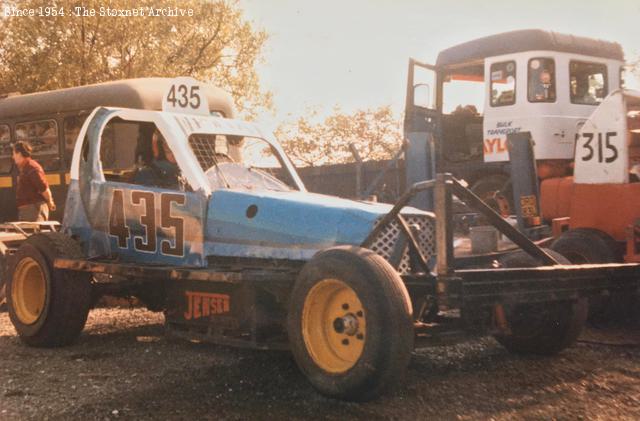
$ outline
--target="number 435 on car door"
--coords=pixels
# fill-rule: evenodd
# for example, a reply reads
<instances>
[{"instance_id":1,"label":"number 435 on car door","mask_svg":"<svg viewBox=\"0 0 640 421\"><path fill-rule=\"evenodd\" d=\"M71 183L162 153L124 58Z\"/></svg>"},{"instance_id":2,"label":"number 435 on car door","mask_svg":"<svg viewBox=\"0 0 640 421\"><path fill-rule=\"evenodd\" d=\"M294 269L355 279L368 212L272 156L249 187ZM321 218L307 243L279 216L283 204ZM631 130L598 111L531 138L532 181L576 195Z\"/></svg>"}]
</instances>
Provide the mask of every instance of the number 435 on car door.
<instances>
[{"instance_id":1,"label":"number 435 on car door","mask_svg":"<svg viewBox=\"0 0 640 421\"><path fill-rule=\"evenodd\" d=\"M185 195L173 193L156 193L148 191L127 191L119 189L114 189L109 214L109 235L117 239L117 244L120 249L130 249L129 241L133 241L133 249L140 252L155 253L159 252L164 255L180 257L184 256L184 219L171 214L172 204L183 206L186 201ZM171 233L158 240L158 227L163 228L162 233ZM158 196L160 203L160 213L156 212L156 202ZM127 216L125 209L131 210ZM134 227L141 227L139 231ZM133 227L133 236L131 224Z\"/></svg>"}]
</instances>

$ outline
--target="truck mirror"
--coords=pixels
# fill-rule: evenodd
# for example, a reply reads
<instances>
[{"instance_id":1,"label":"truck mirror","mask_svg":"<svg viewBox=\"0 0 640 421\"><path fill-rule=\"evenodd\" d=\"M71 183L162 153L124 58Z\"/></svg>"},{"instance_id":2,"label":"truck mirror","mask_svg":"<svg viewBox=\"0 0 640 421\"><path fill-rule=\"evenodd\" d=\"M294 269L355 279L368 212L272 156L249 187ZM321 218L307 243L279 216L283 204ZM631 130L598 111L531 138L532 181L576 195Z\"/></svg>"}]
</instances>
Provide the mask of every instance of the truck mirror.
<instances>
[{"instance_id":1,"label":"truck mirror","mask_svg":"<svg viewBox=\"0 0 640 421\"><path fill-rule=\"evenodd\" d=\"M431 89L430 85L426 84L416 84L413 88L413 105L418 107L427 108L432 108L431 93Z\"/></svg>"}]
</instances>

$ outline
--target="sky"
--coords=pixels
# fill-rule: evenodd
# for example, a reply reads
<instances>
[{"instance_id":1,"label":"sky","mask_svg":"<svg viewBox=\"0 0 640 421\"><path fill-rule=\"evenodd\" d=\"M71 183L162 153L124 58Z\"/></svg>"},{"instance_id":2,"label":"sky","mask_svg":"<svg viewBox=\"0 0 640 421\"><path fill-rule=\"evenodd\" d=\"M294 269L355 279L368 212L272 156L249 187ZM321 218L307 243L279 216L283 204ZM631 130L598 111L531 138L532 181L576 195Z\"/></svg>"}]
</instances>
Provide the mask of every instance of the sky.
<instances>
[{"instance_id":1,"label":"sky","mask_svg":"<svg viewBox=\"0 0 640 421\"><path fill-rule=\"evenodd\" d=\"M640 51L640 0L558 0L554 1L544 0L451 0L447 1L413 0L238 0L247 20L271 35L264 50L264 62L258 66L262 86L273 92L275 115L267 114L259 116L259 120L295 118L313 109L326 116L337 105L345 112L390 105L399 116L405 100L406 76L409 56L433 64L440 50L475 38L517 29L537 28L619 42L622 46L628 59L637 58Z\"/></svg>"}]
</instances>

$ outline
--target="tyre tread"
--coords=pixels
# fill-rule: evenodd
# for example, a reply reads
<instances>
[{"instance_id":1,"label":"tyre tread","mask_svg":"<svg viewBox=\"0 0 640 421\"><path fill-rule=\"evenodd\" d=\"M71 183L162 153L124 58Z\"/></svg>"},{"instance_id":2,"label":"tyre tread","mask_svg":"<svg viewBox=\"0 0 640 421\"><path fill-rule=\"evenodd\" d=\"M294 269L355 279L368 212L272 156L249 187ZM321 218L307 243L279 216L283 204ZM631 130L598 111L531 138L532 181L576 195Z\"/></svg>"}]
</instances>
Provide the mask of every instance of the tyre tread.
<instances>
[{"instance_id":1,"label":"tyre tread","mask_svg":"<svg viewBox=\"0 0 640 421\"><path fill-rule=\"evenodd\" d=\"M319 252L301 271L291 294L288 327L292 351L300 369L306 374L314 387L324 394L336 398L363 401L369 400L378 396L402 378L408 365L413 347L414 333L410 298L402 280L395 270L381 257L369 250L350 246L338 246ZM368 281L366 294L371 294L369 299L378 304L381 312L385 314L384 325L380 326L377 340L370 339L381 346L381 351L375 356L373 361L366 361L366 375L361 376L362 372L360 361L344 375L332 375L325 373L310 360L299 329L301 309L306 294L314 279L321 278L322 271L331 273L337 270Z\"/></svg>"},{"instance_id":2,"label":"tyre tread","mask_svg":"<svg viewBox=\"0 0 640 421\"><path fill-rule=\"evenodd\" d=\"M581 332L587 317L588 307L587 300L582 298L574 301L551 302L543 306L532 306L536 310L545 311L548 317L542 332L537 335L520 335L516 332L511 334L495 335L495 339L508 350L513 353L522 354L555 355L575 342ZM536 261L523 251L505 256L501 261L503 267L531 267L536 266ZM544 249L561 263L566 264L571 263L556 250ZM526 313L527 305L520 305L513 309L514 313Z\"/></svg>"},{"instance_id":3,"label":"tyre tread","mask_svg":"<svg viewBox=\"0 0 640 421\"><path fill-rule=\"evenodd\" d=\"M53 263L56 258L82 258L83 254L79 244L71 238L59 232L47 232L33 235L26 240L25 244L34 248L38 251L47 264L50 278L50 297L44 320L40 328L36 332L30 333L21 328L21 324L9 306L10 316L22 340L29 345L37 347L55 347L68 345L76 339L84 328L90 307L91 299L91 288L90 277L86 274L53 268ZM12 265L16 264L19 257L24 252L19 249Z\"/></svg>"}]
</instances>

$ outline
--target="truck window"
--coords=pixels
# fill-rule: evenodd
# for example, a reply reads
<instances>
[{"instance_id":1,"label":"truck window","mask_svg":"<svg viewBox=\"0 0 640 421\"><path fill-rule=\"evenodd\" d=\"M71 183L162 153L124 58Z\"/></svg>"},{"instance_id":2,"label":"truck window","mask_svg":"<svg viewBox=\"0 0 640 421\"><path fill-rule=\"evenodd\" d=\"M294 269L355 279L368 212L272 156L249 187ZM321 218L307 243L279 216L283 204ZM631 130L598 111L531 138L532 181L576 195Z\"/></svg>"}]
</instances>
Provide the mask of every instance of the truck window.
<instances>
[{"instance_id":1,"label":"truck window","mask_svg":"<svg viewBox=\"0 0 640 421\"><path fill-rule=\"evenodd\" d=\"M6 124L0 124L0 173L4 174L9 173L12 167L12 146L10 132L10 126Z\"/></svg>"},{"instance_id":2,"label":"truck window","mask_svg":"<svg viewBox=\"0 0 640 421\"><path fill-rule=\"evenodd\" d=\"M57 124L55 120L41 120L41 121L18 123L15 127L16 140L27 141L33 149L33 156L41 165L45 171L58 169L60 161L59 155L58 132Z\"/></svg>"},{"instance_id":3,"label":"truck window","mask_svg":"<svg viewBox=\"0 0 640 421\"><path fill-rule=\"evenodd\" d=\"M435 71L418 66L414 67L413 105L418 107L430 109L435 109L436 105L436 91L437 77Z\"/></svg>"},{"instance_id":4,"label":"truck window","mask_svg":"<svg viewBox=\"0 0 640 421\"><path fill-rule=\"evenodd\" d=\"M576 61L570 61L570 92L571 102L575 104L597 105L601 103L608 93L607 88L607 68L605 64Z\"/></svg>"},{"instance_id":5,"label":"truck window","mask_svg":"<svg viewBox=\"0 0 640 421\"><path fill-rule=\"evenodd\" d=\"M555 102L556 98L556 89L555 64L553 59L549 58L531 58L528 63L528 102Z\"/></svg>"},{"instance_id":6,"label":"truck window","mask_svg":"<svg viewBox=\"0 0 640 421\"><path fill-rule=\"evenodd\" d=\"M516 101L516 65L515 61L492 63L490 69L490 80L491 106L493 107L513 105Z\"/></svg>"},{"instance_id":7,"label":"truck window","mask_svg":"<svg viewBox=\"0 0 640 421\"><path fill-rule=\"evenodd\" d=\"M483 150L482 117L486 91L484 73L484 65L474 65L462 68L457 68L444 76L442 106L443 113L441 122L442 130L442 149L443 157L449 161L456 162L461 162L473 159L481 159Z\"/></svg>"},{"instance_id":8,"label":"truck window","mask_svg":"<svg viewBox=\"0 0 640 421\"><path fill-rule=\"evenodd\" d=\"M74 116L66 117L63 122L64 151L64 157L67 169L69 169L71 164L73 152L78 135L87 116L88 115Z\"/></svg>"},{"instance_id":9,"label":"truck window","mask_svg":"<svg viewBox=\"0 0 640 421\"><path fill-rule=\"evenodd\" d=\"M485 93L483 67L474 67L446 75L444 79L443 88L443 99L442 110L444 114L450 114L465 108L469 109L473 107L478 115L482 115L485 102Z\"/></svg>"}]
</instances>

